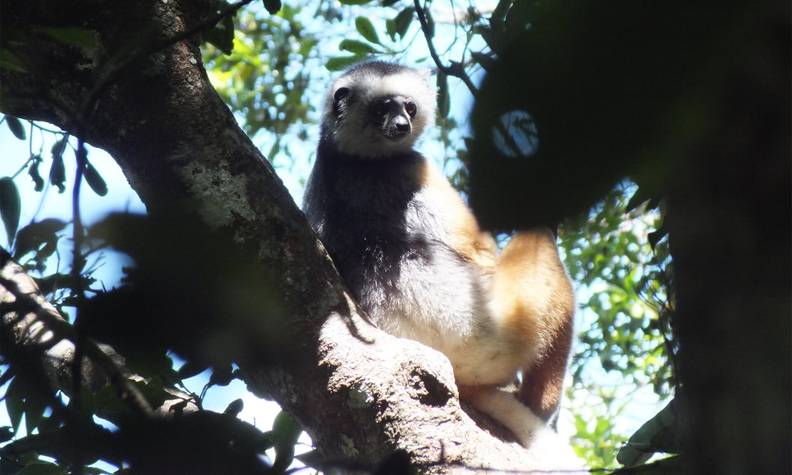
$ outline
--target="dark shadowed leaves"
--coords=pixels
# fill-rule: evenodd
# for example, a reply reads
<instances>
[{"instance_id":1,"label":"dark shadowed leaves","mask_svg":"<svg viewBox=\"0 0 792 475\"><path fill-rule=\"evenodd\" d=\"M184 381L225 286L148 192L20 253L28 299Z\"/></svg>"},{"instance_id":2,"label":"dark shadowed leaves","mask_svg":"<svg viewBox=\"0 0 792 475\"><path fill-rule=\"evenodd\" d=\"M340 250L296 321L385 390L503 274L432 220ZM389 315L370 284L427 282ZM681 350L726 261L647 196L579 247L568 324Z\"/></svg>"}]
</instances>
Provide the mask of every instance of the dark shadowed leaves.
<instances>
[{"instance_id":1,"label":"dark shadowed leaves","mask_svg":"<svg viewBox=\"0 0 792 475\"><path fill-rule=\"evenodd\" d=\"M39 192L43 190L44 185L44 181L40 174L39 166L42 160L39 155L35 155L31 158L31 162L28 169L28 174L34 183L34 187L35 191Z\"/></svg>"},{"instance_id":2,"label":"dark shadowed leaves","mask_svg":"<svg viewBox=\"0 0 792 475\"><path fill-rule=\"evenodd\" d=\"M58 232L64 229L67 223L54 218L48 218L38 222L34 222L20 229L18 233L13 254L15 259L19 259L29 252L33 251L37 251L47 257L53 253L57 248Z\"/></svg>"},{"instance_id":3,"label":"dark shadowed leaves","mask_svg":"<svg viewBox=\"0 0 792 475\"><path fill-rule=\"evenodd\" d=\"M147 473L256 474L273 473L260 456L271 444L269 438L253 426L228 415L201 411L166 419L160 419L144 424L140 424L139 428L131 427L118 437L117 442L129 451L129 461L135 473Z\"/></svg>"},{"instance_id":4,"label":"dark shadowed leaves","mask_svg":"<svg viewBox=\"0 0 792 475\"><path fill-rule=\"evenodd\" d=\"M275 462L273 467L277 470L285 470L292 462L294 458L294 447L300 434L302 429L297 420L286 411L281 411L276 417L274 421L271 435L275 443L276 457Z\"/></svg>"},{"instance_id":5,"label":"dark shadowed leaves","mask_svg":"<svg viewBox=\"0 0 792 475\"><path fill-rule=\"evenodd\" d=\"M658 452L667 453L679 453L681 449L681 432L685 425L681 423L681 415L679 411L679 404L675 398L656 415L644 424L633 434L625 445L617 454L617 462L629 467L644 463L653 455Z\"/></svg>"},{"instance_id":6,"label":"dark shadowed leaves","mask_svg":"<svg viewBox=\"0 0 792 475\"><path fill-rule=\"evenodd\" d=\"M57 187L60 193L65 192L65 180L66 182L65 166L63 160L63 153L68 143L68 138L64 137L53 145L51 149L52 161L49 175L49 179L52 184Z\"/></svg>"},{"instance_id":7,"label":"dark shadowed leaves","mask_svg":"<svg viewBox=\"0 0 792 475\"><path fill-rule=\"evenodd\" d=\"M233 51L234 29L234 15L228 15L222 19L212 28L204 34L204 39L227 55ZM225 1L224 6L228 5Z\"/></svg>"},{"instance_id":8,"label":"dark shadowed leaves","mask_svg":"<svg viewBox=\"0 0 792 475\"><path fill-rule=\"evenodd\" d=\"M264 6L268 13L275 15L282 8L282 4L281 0L263 0Z\"/></svg>"},{"instance_id":9,"label":"dark shadowed leaves","mask_svg":"<svg viewBox=\"0 0 792 475\"><path fill-rule=\"evenodd\" d=\"M713 116L710 99L721 91L716 88L695 89L697 85L718 83L703 79L717 70L710 67L724 58L725 44L739 45L729 27L743 12L731 4L714 10L709 7L621 1L604 4L594 1L572 4L553 2L519 2L507 10L508 2L500 2L492 21L493 34L500 34L499 59L486 67L489 71L482 85L473 116L475 139L471 152L471 203L487 228L506 229L558 222L564 217L585 211L620 179L627 176L653 191L662 188L670 168L689 159L689 138L702 130ZM528 114L534 119L539 146L536 154L523 156L504 153L497 140L504 135L500 118L516 111ZM701 34L703 24L709 25L708 34ZM676 14L680 9L687 11L683 18Z\"/></svg>"},{"instance_id":10,"label":"dark shadowed leaves","mask_svg":"<svg viewBox=\"0 0 792 475\"><path fill-rule=\"evenodd\" d=\"M89 237L128 255L135 263L128 269L122 287L98 293L85 304L80 323L87 333L112 345L133 362L148 354L162 354L171 349L190 362L182 376L205 367L214 367L213 384L226 384L232 376L230 362L256 361L258 365L270 361L283 361L293 357L296 346L291 343L295 338L278 303L279 278L274 273L260 267L257 262L226 237L185 218L171 217L161 219L120 214L112 215L92 228Z\"/></svg>"},{"instance_id":11,"label":"dark shadowed leaves","mask_svg":"<svg viewBox=\"0 0 792 475\"><path fill-rule=\"evenodd\" d=\"M87 183L90 187L96 194L100 196L104 196L107 194L108 190L106 183L98 172L91 164L86 161L86 166L84 172L84 177Z\"/></svg>"},{"instance_id":12,"label":"dark shadowed leaves","mask_svg":"<svg viewBox=\"0 0 792 475\"><path fill-rule=\"evenodd\" d=\"M13 116L5 115L5 120L8 127L12 133L15 137L21 140L25 140L27 136L23 125L21 121L17 118Z\"/></svg>"},{"instance_id":13,"label":"dark shadowed leaves","mask_svg":"<svg viewBox=\"0 0 792 475\"><path fill-rule=\"evenodd\" d=\"M21 210L21 202L19 192L16 185L11 177L4 177L0 179L0 216L4 224L9 245L13 242L18 228Z\"/></svg>"}]
</instances>

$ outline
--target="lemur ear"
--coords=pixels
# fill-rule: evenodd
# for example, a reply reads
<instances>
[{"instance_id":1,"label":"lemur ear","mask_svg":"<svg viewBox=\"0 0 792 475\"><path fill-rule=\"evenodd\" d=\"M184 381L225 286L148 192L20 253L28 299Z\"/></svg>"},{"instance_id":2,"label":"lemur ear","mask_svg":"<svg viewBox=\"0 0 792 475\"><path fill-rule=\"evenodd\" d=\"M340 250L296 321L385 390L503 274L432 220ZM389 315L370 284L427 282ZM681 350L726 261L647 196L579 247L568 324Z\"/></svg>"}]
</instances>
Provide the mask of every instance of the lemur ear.
<instances>
[{"instance_id":1,"label":"lemur ear","mask_svg":"<svg viewBox=\"0 0 792 475\"><path fill-rule=\"evenodd\" d=\"M350 89L346 87L340 87L340 88L336 90L333 97L334 97L334 101L336 102L340 101L349 95L350 91Z\"/></svg>"}]
</instances>

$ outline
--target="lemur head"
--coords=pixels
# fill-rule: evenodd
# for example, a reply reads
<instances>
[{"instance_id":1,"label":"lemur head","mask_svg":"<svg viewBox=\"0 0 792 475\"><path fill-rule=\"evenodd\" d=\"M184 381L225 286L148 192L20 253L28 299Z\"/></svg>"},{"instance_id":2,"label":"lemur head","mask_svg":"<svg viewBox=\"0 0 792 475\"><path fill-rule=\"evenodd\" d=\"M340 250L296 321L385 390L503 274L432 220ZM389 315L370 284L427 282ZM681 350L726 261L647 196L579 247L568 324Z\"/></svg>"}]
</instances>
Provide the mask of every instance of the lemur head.
<instances>
[{"instance_id":1,"label":"lemur head","mask_svg":"<svg viewBox=\"0 0 792 475\"><path fill-rule=\"evenodd\" d=\"M428 74L405 66L377 61L356 64L334 81L326 97L322 123L322 133L326 140L330 140L341 153L363 158L384 158L411 151L416 140L427 126L433 124L436 104L436 92Z\"/></svg>"}]
</instances>

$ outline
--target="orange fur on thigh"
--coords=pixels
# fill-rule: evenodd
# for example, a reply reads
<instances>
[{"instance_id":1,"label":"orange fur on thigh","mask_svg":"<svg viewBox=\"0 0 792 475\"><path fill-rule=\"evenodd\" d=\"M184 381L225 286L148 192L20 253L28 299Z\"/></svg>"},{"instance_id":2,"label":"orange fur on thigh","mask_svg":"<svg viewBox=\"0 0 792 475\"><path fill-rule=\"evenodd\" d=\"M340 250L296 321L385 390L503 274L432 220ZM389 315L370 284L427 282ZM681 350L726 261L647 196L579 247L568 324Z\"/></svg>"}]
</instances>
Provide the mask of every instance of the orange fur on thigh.
<instances>
[{"instance_id":1,"label":"orange fur on thigh","mask_svg":"<svg viewBox=\"0 0 792 475\"><path fill-rule=\"evenodd\" d=\"M502 326L508 332L514 332L531 350L529 360L525 362L523 384L520 390L520 400L527 404L536 414L546 419L555 411L560 399L567 358L571 346L574 300L572 288L558 255L553 234L546 228L520 232L516 234L498 258L493 285L493 297Z\"/></svg>"}]
</instances>

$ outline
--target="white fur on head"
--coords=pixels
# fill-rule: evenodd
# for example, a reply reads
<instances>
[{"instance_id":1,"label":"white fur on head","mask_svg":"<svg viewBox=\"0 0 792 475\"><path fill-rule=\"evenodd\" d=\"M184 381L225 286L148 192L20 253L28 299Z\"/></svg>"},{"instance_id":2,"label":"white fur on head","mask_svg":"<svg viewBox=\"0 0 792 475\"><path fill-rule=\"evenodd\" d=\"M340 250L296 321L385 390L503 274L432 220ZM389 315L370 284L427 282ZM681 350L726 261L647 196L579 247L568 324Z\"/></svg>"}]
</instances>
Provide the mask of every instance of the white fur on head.
<instances>
[{"instance_id":1,"label":"white fur on head","mask_svg":"<svg viewBox=\"0 0 792 475\"><path fill-rule=\"evenodd\" d=\"M436 104L436 90L428 72L388 63L372 62L355 65L334 81L326 96L322 121L325 132L333 141L338 149L343 153L364 158L386 157L411 151L416 140L426 128L434 124ZM417 106L417 112L412 121L412 132L399 141L388 140L370 119L369 108L373 101L380 97L398 95L410 97ZM347 98L346 105L337 117L334 108L334 93L342 87L349 88L350 92Z\"/></svg>"}]
</instances>

